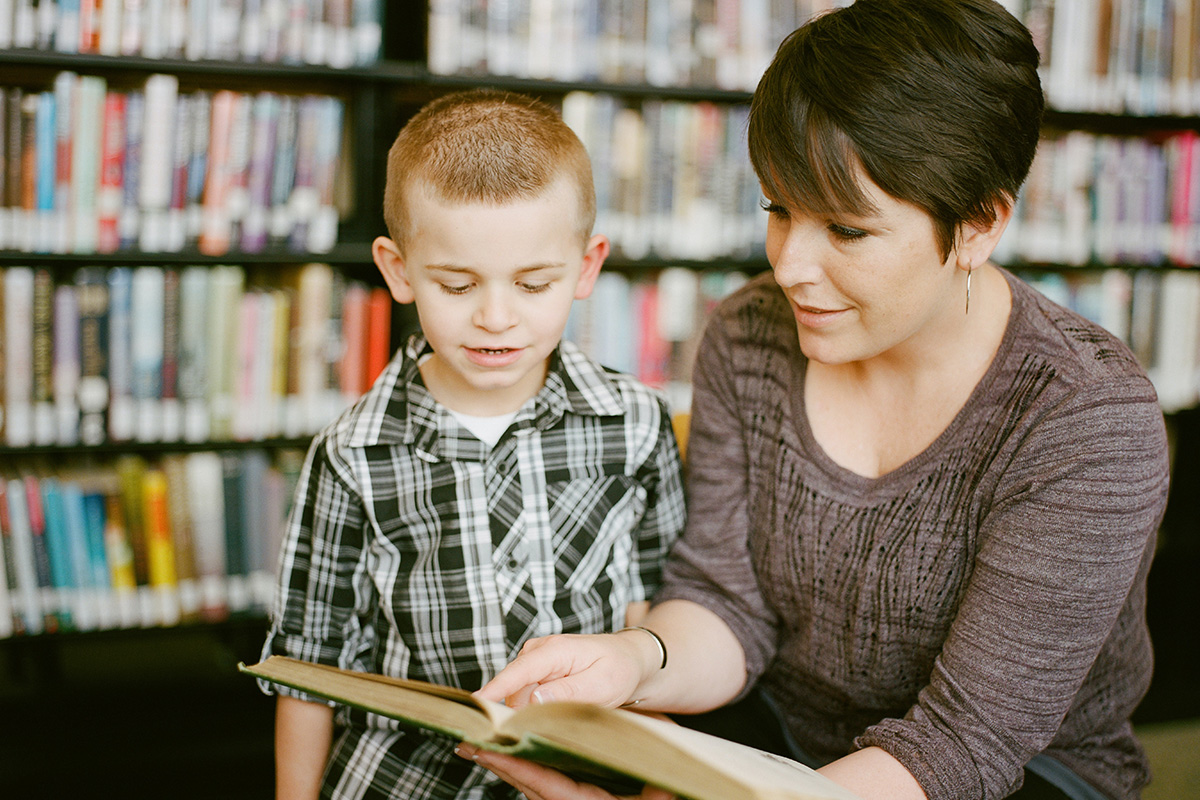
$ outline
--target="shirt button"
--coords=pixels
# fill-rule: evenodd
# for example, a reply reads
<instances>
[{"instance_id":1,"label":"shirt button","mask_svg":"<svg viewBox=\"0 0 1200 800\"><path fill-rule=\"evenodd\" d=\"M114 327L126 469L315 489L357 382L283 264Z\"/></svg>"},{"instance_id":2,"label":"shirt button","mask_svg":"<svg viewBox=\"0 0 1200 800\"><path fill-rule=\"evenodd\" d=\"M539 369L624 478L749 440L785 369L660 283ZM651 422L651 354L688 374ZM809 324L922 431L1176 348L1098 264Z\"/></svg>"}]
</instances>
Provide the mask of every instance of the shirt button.
<instances>
[{"instance_id":1,"label":"shirt button","mask_svg":"<svg viewBox=\"0 0 1200 800\"><path fill-rule=\"evenodd\" d=\"M514 571L518 569L519 565L519 561L514 557L509 557L507 560L507 565L509 569Z\"/></svg>"}]
</instances>

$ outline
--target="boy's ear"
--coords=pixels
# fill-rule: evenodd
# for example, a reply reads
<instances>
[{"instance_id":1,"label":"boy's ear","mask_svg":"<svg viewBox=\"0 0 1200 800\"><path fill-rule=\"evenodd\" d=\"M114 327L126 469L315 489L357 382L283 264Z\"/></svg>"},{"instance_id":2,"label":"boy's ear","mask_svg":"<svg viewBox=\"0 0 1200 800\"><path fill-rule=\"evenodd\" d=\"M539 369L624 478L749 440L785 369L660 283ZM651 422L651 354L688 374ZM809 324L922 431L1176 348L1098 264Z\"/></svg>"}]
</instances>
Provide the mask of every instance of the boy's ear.
<instances>
[{"instance_id":1,"label":"boy's ear","mask_svg":"<svg viewBox=\"0 0 1200 800\"><path fill-rule=\"evenodd\" d=\"M589 240L584 254L581 273L574 295L575 299L586 299L591 293L602 266L610 251L611 245L606 236L597 234L592 236Z\"/></svg>"},{"instance_id":2,"label":"boy's ear","mask_svg":"<svg viewBox=\"0 0 1200 800\"><path fill-rule=\"evenodd\" d=\"M388 237L380 236L375 239L372 245L373 260L380 271L394 299L400 303L411 303L415 298L410 284L407 278L404 260L395 242Z\"/></svg>"},{"instance_id":3,"label":"boy's ear","mask_svg":"<svg viewBox=\"0 0 1200 800\"><path fill-rule=\"evenodd\" d=\"M995 219L990 225L984 226L978 223L966 222L960 226L955 250L957 267L964 270L976 268L982 266L992 254L1012 217L1013 211L1013 202L1006 198L994 202Z\"/></svg>"}]
</instances>

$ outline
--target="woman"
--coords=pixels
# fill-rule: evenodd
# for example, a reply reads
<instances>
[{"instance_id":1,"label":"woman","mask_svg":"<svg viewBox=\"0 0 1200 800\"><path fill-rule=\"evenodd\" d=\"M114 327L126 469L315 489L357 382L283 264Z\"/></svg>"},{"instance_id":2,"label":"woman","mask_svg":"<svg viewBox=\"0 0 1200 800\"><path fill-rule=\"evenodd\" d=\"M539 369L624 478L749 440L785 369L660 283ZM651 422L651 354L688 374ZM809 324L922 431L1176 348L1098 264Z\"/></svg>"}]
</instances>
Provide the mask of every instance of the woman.
<instances>
[{"instance_id":1,"label":"woman","mask_svg":"<svg viewBox=\"0 0 1200 800\"><path fill-rule=\"evenodd\" d=\"M535 641L480 693L515 703L570 699L688 714L722 706L758 687L778 707L799 755L824 765L820 771L866 798L976 798L1025 797L1135 798L1149 776L1128 718L1149 685L1151 654L1144 617L1145 581L1169 480L1165 433L1154 390L1128 349L1103 330L1053 303L987 260L1011 216L1013 202L1035 152L1042 109L1036 50L1026 29L992 0L860 0L804 26L784 42L753 96L748 143L769 212L767 252L773 270L725 302L710 323L697 363L689 451L689 525L669 561L667 582L641 630L591 637L552 637ZM476 758L536 798L606 796L532 765L481 753Z\"/></svg>"}]
</instances>

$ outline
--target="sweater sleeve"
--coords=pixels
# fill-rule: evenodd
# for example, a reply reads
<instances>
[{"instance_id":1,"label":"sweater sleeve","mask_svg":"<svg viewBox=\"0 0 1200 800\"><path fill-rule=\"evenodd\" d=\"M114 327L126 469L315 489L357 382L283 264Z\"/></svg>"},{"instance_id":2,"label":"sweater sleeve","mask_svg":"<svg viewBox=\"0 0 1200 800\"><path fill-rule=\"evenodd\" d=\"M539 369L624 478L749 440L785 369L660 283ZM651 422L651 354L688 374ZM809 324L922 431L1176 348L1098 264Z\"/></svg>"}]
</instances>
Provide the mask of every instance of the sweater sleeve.
<instances>
[{"instance_id":1,"label":"sweater sleeve","mask_svg":"<svg viewBox=\"0 0 1200 800\"><path fill-rule=\"evenodd\" d=\"M672 550L665 571L665 584L655 600L686 599L705 607L723 620L739 641L745 654L748 679L742 694L756 681L776 652L776 620L761 596L748 544L750 521L748 510L750 473L736 390L736 369L755 369L755 365L733 364L729 342L719 315L710 322L698 352L694 375L692 411L688 440L686 478L688 512L685 533Z\"/></svg>"},{"instance_id":2,"label":"sweater sleeve","mask_svg":"<svg viewBox=\"0 0 1200 800\"><path fill-rule=\"evenodd\" d=\"M1034 422L1006 465L989 507L977 509L980 547L960 607L926 687L903 719L886 719L858 737L857 746L880 746L902 762L916 777L931 800L1002 798L1021 782L1023 764L1050 744L1090 672L1105 671L1115 662L1129 663L1128 653L1110 659L1105 647L1120 639L1128 647L1128 639L1111 635L1123 626L1122 614L1140 613L1127 599L1145 577L1165 502L1168 479L1167 450L1162 416L1151 386L1143 377L1131 377L1074 389Z\"/></svg>"}]
</instances>

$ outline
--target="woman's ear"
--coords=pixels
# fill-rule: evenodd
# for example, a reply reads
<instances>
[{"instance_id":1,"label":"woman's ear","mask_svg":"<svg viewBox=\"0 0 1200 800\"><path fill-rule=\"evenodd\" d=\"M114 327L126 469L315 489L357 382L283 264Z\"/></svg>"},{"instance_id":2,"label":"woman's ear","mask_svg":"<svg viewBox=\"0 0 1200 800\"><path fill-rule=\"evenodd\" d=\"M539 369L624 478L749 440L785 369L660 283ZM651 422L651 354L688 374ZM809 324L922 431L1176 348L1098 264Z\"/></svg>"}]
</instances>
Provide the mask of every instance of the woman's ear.
<instances>
[{"instance_id":1,"label":"woman's ear","mask_svg":"<svg viewBox=\"0 0 1200 800\"><path fill-rule=\"evenodd\" d=\"M391 238L380 236L375 239L372 245L372 254L374 262L381 273L394 299L400 303L409 303L414 301L414 293L407 277L405 263L397 245Z\"/></svg>"},{"instance_id":2,"label":"woman's ear","mask_svg":"<svg viewBox=\"0 0 1200 800\"><path fill-rule=\"evenodd\" d=\"M1013 211L1013 201L1008 198L1001 198L992 203L995 214L993 221L989 224L965 222L960 225L955 251L957 265L960 269L967 270L981 267L992 254L1012 217Z\"/></svg>"}]
</instances>

